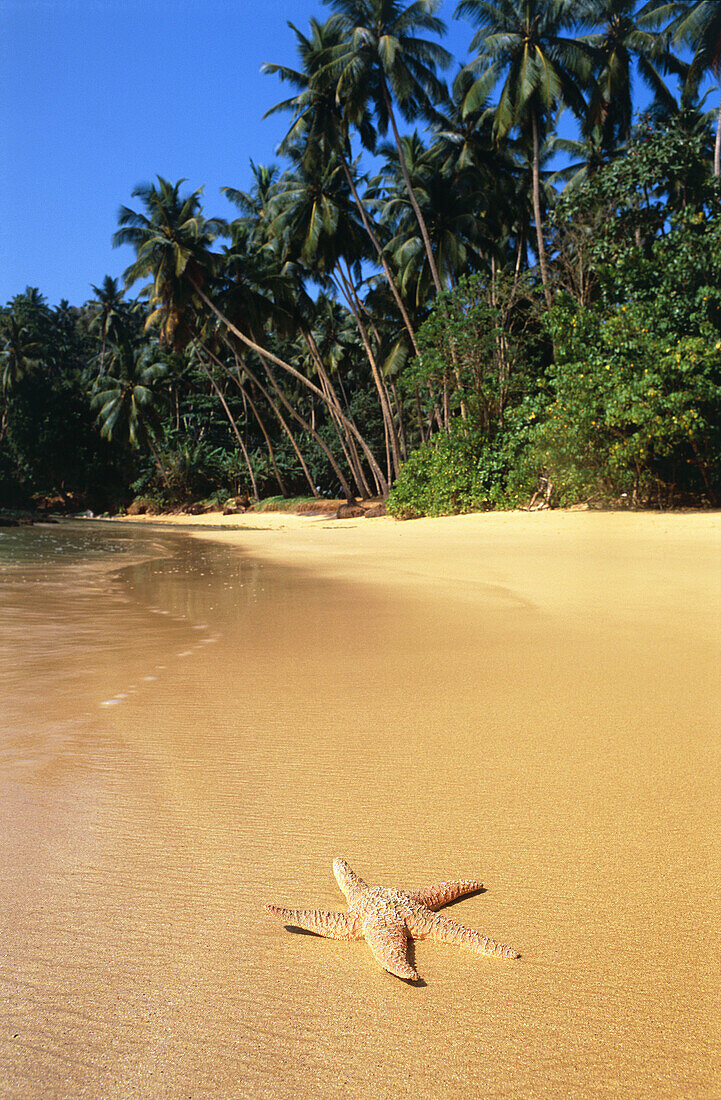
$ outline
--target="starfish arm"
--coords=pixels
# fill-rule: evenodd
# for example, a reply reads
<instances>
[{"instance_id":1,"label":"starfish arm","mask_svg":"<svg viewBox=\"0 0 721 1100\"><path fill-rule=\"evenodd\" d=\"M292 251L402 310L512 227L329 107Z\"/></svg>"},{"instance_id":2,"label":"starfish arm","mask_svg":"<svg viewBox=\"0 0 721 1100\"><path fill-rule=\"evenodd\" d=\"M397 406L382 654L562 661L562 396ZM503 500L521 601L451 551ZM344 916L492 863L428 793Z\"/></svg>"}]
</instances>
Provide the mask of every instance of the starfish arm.
<instances>
[{"instance_id":1,"label":"starfish arm","mask_svg":"<svg viewBox=\"0 0 721 1100\"><path fill-rule=\"evenodd\" d=\"M410 980L418 980L419 976L407 960L407 932L404 923L389 923L372 916L363 922L362 933L378 963L393 975Z\"/></svg>"},{"instance_id":2,"label":"starfish arm","mask_svg":"<svg viewBox=\"0 0 721 1100\"><path fill-rule=\"evenodd\" d=\"M411 935L427 936L438 941L464 946L480 954L506 958L520 958L519 953L510 947L500 944L472 929L467 928L448 918L429 913L428 918L418 917L409 924Z\"/></svg>"},{"instance_id":3,"label":"starfish arm","mask_svg":"<svg viewBox=\"0 0 721 1100\"><path fill-rule=\"evenodd\" d=\"M272 905L267 905L266 910L273 915L281 918L287 924L307 930L327 938L342 940L359 939L359 931L357 925L357 920L345 912L332 912L320 910L309 910L289 909Z\"/></svg>"},{"instance_id":4,"label":"starfish arm","mask_svg":"<svg viewBox=\"0 0 721 1100\"><path fill-rule=\"evenodd\" d=\"M346 861L340 858L336 858L333 863L333 868L336 879L340 888L351 906L370 890L368 885L352 870Z\"/></svg>"},{"instance_id":5,"label":"starfish arm","mask_svg":"<svg viewBox=\"0 0 721 1100\"><path fill-rule=\"evenodd\" d=\"M437 884L414 891L409 891L408 895L413 901L422 905L429 909L434 910L458 898L480 891L483 887L482 883L475 881L449 881Z\"/></svg>"}]
</instances>

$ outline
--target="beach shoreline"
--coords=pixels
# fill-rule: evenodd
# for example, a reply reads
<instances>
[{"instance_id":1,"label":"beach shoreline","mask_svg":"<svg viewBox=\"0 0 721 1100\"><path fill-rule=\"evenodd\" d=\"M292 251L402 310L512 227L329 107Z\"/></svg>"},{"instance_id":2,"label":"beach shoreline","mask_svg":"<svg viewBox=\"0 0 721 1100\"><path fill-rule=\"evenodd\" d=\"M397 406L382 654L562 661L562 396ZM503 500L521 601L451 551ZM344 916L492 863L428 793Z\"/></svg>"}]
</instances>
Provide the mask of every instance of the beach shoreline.
<instances>
[{"instance_id":1,"label":"beach shoreline","mask_svg":"<svg viewBox=\"0 0 721 1100\"><path fill-rule=\"evenodd\" d=\"M414 588L469 600L493 587L510 591L516 599L559 613L589 604L596 614L612 617L620 607L626 621L633 612L643 620L646 610L659 610L659 598L670 607L678 599L709 605L699 594L721 560L721 512L643 512L566 509L537 511L500 511L402 521L389 517L341 519L276 512L223 516L219 514L118 518L109 522L149 525L235 546L260 561L314 572L319 576L400 589L412 597ZM694 568L680 575L670 567L670 558L684 543L695 548ZM538 568L519 571L513 567L514 553L536 563Z\"/></svg>"},{"instance_id":2,"label":"beach shoreline","mask_svg":"<svg viewBox=\"0 0 721 1100\"><path fill-rule=\"evenodd\" d=\"M2 803L7 929L0 988L9 1006L7 1035L0 1038L0 1090L17 1100L72 1095L262 1097L337 1095L339 1078L347 1096L517 1096L546 1100L567 1094L588 1100L719 1093L719 945L715 871L721 774L718 746L721 586L721 514L554 512L481 514L414 521L313 519L276 513L105 521L92 528L110 542L138 541L136 561L94 592L80 567L47 571L47 591L17 584L18 737L0 762L8 798ZM369 882L409 889L453 878L477 878L487 889L447 912L454 919L522 952L512 963L424 940L412 952L425 986L411 987L380 969L365 945L291 934L265 911L265 904L344 909L330 867L341 856Z\"/></svg>"}]
</instances>

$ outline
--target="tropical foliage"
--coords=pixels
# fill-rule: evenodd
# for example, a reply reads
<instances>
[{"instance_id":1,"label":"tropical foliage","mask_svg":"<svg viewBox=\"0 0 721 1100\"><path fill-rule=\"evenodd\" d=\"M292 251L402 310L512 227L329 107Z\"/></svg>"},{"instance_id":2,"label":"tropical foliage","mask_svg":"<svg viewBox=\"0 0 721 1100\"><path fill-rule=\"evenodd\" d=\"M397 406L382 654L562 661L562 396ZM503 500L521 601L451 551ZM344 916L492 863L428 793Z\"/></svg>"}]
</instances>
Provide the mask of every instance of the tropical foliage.
<instances>
[{"instance_id":1,"label":"tropical foliage","mask_svg":"<svg viewBox=\"0 0 721 1100\"><path fill-rule=\"evenodd\" d=\"M224 219L206 212L204 190L160 177L138 186L120 211L114 241L135 251L123 283L106 275L84 305L49 307L38 289L28 288L0 310L0 503L26 503L60 495L76 507L118 508L138 494L167 503L245 495L382 497L399 517L543 503L713 504L721 493L721 241L718 180L721 158L721 111L705 102L721 57L720 5L703 0L460 0L456 12L474 27L467 62L452 74L437 0L328 0L306 30L292 25L298 68L268 64L265 70L291 92L274 109L289 120L278 166L250 163L250 188L224 187L236 215Z\"/></svg>"}]
</instances>

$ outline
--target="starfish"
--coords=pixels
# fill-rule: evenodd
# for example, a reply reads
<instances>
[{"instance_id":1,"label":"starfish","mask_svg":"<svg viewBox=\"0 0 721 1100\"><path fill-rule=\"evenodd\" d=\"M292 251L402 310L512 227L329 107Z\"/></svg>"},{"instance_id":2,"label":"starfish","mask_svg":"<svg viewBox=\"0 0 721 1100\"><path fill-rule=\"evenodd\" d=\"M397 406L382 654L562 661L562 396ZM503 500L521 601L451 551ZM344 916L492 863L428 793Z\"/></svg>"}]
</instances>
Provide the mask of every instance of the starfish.
<instances>
[{"instance_id":1,"label":"starfish","mask_svg":"<svg viewBox=\"0 0 721 1100\"><path fill-rule=\"evenodd\" d=\"M365 939L379 964L393 975L413 981L420 977L407 958L407 942L409 933L415 938L430 937L436 940L461 945L481 954L506 958L519 958L519 953L447 918L437 915L435 910L456 899L481 890L482 884L475 881L450 881L413 891L405 891L394 888L370 887L353 871L345 860L338 858L332 863L335 877L349 904L348 912L290 909L272 905L265 906L268 912L283 919L287 924L307 930L324 937L341 940Z\"/></svg>"}]
</instances>

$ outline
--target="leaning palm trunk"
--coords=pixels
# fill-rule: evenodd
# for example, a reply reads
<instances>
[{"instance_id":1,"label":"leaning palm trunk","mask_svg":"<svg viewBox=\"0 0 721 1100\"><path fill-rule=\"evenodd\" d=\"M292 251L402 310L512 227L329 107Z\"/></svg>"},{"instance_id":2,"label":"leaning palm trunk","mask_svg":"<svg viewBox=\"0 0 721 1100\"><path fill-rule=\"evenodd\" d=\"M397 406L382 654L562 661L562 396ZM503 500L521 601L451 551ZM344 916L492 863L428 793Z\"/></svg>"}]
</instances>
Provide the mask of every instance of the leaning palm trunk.
<instances>
[{"instance_id":1,"label":"leaning palm trunk","mask_svg":"<svg viewBox=\"0 0 721 1100\"><path fill-rule=\"evenodd\" d=\"M364 206L358 193L352 173L345 157L341 153L341 162L355 202L360 214L365 229L377 254L378 259L383 268L389 288L397 305L413 346L416 356L420 354L414 329L381 245L373 229Z\"/></svg>"},{"instance_id":2,"label":"leaning palm trunk","mask_svg":"<svg viewBox=\"0 0 721 1100\"><path fill-rule=\"evenodd\" d=\"M270 361L295 378L318 397L325 401L322 391L304 375L282 359L256 343L238 329L211 300L197 280L193 279L192 284L196 292L204 303L237 339L246 347L253 351L266 361ZM381 488L382 495L387 495L389 486L373 454L357 428L340 410L339 415L345 425L354 435L362 449Z\"/></svg>"},{"instance_id":3,"label":"leaning palm trunk","mask_svg":"<svg viewBox=\"0 0 721 1100\"><path fill-rule=\"evenodd\" d=\"M249 404L251 409L263 435L278 486L282 496L286 498L289 494L276 463L275 454L267 430L258 410L249 393L242 384L240 377L240 369L236 355L236 364L238 372L237 378L215 354L203 345L206 351L217 366L226 371L236 384L245 402Z\"/></svg>"},{"instance_id":4,"label":"leaning palm trunk","mask_svg":"<svg viewBox=\"0 0 721 1100\"><path fill-rule=\"evenodd\" d=\"M337 416L337 410L341 408L340 402L311 331L303 329L302 334L307 347L315 363L332 420L347 462L352 471L362 496L370 496L370 490L364 475L361 463L353 437L343 426L342 422Z\"/></svg>"},{"instance_id":5,"label":"leaning palm trunk","mask_svg":"<svg viewBox=\"0 0 721 1100\"><path fill-rule=\"evenodd\" d=\"M354 494L334 455L323 439L318 433L289 402L278 385L271 368L270 364L261 351L260 355L271 383L282 404L305 431L309 433L323 451L339 481L343 492L349 502L354 499Z\"/></svg>"},{"instance_id":6,"label":"leaning palm trunk","mask_svg":"<svg viewBox=\"0 0 721 1100\"><path fill-rule=\"evenodd\" d=\"M251 382L255 385L265 398L288 438L292 446L313 496L319 498L320 494L311 476L299 446L290 428L272 397L245 361L243 367ZM222 337L226 344L232 351L237 362L237 350L226 337ZM236 378L236 383L240 388L240 383Z\"/></svg>"},{"instance_id":7,"label":"leaning palm trunk","mask_svg":"<svg viewBox=\"0 0 721 1100\"><path fill-rule=\"evenodd\" d=\"M337 269L345 297L349 307L356 321L371 369L372 374L378 394L385 428L388 434L389 443L392 456L392 472L389 470L389 478L398 476L400 468L400 454L397 434L386 387L371 345L368 333L361 315L362 307L356 293L349 275L345 276L339 264Z\"/></svg>"},{"instance_id":8,"label":"leaning palm trunk","mask_svg":"<svg viewBox=\"0 0 721 1100\"><path fill-rule=\"evenodd\" d=\"M392 379L389 384L390 391L395 403L399 429L399 438L403 462L405 462L408 456L402 410L402 406L395 383Z\"/></svg>"},{"instance_id":9,"label":"leaning palm trunk","mask_svg":"<svg viewBox=\"0 0 721 1100\"><path fill-rule=\"evenodd\" d=\"M249 404L264 438L274 473L275 478L282 496L286 499L290 495L284 480L281 474L276 461L274 449L262 418L249 392L244 388L244 395Z\"/></svg>"},{"instance_id":10,"label":"leaning palm trunk","mask_svg":"<svg viewBox=\"0 0 721 1100\"><path fill-rule=\"evenodd\" d=\"M396 436L397 443L404 460L407 456L406 442L404 436L404 427L400 404L397 400L398 396L391 381L387 383L383 378L390 416L390 421ZM368 309L367 305L359 299L353 287L353 293L358 310L367 318L368 326L375 338L377 347L382 347L382 342L372 314ZM393 411L392 396L396 398L396 415Z\"/></svg>"},{"instance_id":11,"label":"leaning palm trunk","mask_svg":"<svg viewBox=\"0 0 721 1100\"><path fill-rule=\"evenodd\" d=\"M242 453L247 467L251 483L254 501L258 501L259 497L254 473L247 449L226 400L224 395L206 364L199 358L203 370L211 384L222 405ZM197 343L207 352L204 344L199 339Z\"/></svg>"},{"instance_id":12,"label":"leaning palm trunk","mask_svg":"<svg viewBox=\"0 0 721 1100\"><path fill-rule=\"evenodd\" d=\"M721 102L719 107L717 127L715 143L714 160L714 176L718 178L721 174Z\"/></svg>"},{"instance_id":13,"label":"leaning palm trunk","mask_svg":"<svg viewBox=\"0 0 721 1100\"><path fill-rule=\"evenodd\" d=\"M442 293L442 287L432 249L427 227L413 190L400 136L392 106L390 95L384 78L382 78L383 95L394 135L395 142L399 158L399 162L410 201L416 217L423 240L431 274L438 294Z\"/></svg>"},{"instance_id":14,"label":"leaning palm trunk","mask_svg":"<svg viewBox=\"0 0 721 1100\"><path fill-rule=\"evenodd\" d=\"M147 440L156 465L161 475L167 490L170 491L170 482L166 471L163 465L158 452L154 444L150 431L147 432Z\"/></svg>"}]
</instances>

